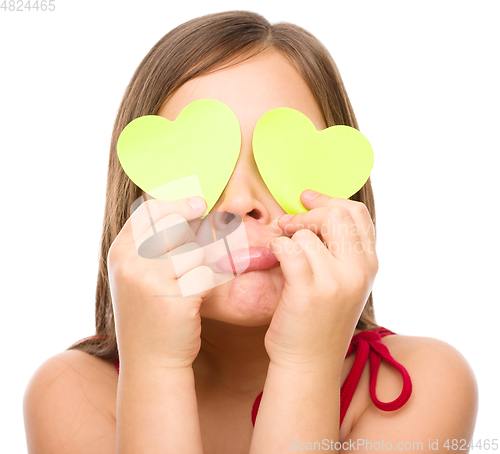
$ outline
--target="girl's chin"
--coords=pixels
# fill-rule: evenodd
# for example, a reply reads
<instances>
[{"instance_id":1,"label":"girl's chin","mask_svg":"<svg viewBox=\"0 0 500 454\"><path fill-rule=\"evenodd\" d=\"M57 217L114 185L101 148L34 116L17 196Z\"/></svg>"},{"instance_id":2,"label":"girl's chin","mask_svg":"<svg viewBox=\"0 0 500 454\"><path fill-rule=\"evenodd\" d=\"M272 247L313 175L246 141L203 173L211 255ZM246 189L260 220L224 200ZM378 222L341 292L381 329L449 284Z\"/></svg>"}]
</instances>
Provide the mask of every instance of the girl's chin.
<instances>
[{"instance_id":1,"label":"girl's chin","mask_svg":"<svg viewBox=\"0 0 500 454\"><path fill-rule=\"evenodd\" d=\"M202 303L200 310L201 317L213 319L237 325L252 326L258 326L269 324L280 300L283 286L283 277L279 266L265 271L253 271L242 273L231 280L219 286L215 287L213 291Z\"/></svg>"}]
</instances>

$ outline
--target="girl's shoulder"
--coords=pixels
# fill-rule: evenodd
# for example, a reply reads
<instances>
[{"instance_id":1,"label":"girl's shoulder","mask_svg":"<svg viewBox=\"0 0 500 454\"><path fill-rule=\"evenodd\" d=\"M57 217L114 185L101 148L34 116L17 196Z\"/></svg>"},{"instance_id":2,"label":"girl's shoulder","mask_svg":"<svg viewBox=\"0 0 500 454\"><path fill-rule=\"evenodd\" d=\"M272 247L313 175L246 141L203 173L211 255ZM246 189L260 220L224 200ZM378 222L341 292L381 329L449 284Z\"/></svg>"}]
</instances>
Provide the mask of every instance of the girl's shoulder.
<instances>
[{"instance_id":1,"label":"girl's shoulder","mask_svg":"<svg viewBox=\"0 0 500 454\"><path fill-rule=\"evenodd\" d=\"M361 405L351 421L348 438L362 437L367 438L373 429L373 437L383 438L384 432L391 433L399 432L403 438L406 432L409 438L420 438L427 440L431 438L452 438L465 439L469 434L472 438L477 410L478 393L476 378L467 360L456 348L444 341L435 338L412 336L399 334L384 336L381 340L394 360L405 368L411 379L412 391L409 400L397 411L382 411L377 407L370 394L369 366L367 361L359 386L362 390ZM375 392L379 401L390 402L398 398L403 386L403 379L401 373L383 359L377 376Z\"/></svg>"},{"instance_id":2,"label":"girl's shoulder","mask_svg":"<svg viewBox=\"0 0 500 454\"><path fill-rule=\"evenodd\" d=\"M41 376L45 378L53 378L54 380L75 379L77 378L83 382L93 383L98 382L108 386L112 383L116 383L116 369L112 361L103 359L81 350L74 349L63 351L49 358L42 363L34 373L32 380L35 380Z\"/></svg>"},{"instance_id":3,"label":"girl's shoulder","mask_svg":"<svg viewBox=\"0 0 500 454\"><path fill-rule=\"evenodd\" d=\"M23 410L29 450L40 452L58 452L64 450L80 449L83 445L88 445L88 451L79 452L95 452L95 446L89 445L89 440L99 440L99 449L107 445L110 453L115 451L115 429L116 419L115 414L117 386L117 373L113 363L78 350L67 350L53 356L44 361L34 372L26 387L23 402Z\"/></svg>"},{"instance_id":4,"label":"girl's shoulder","mask_svg":"<svg viewBox=\"0 0 500 454\"><path fill-rule=\"evenodd\" d=\"M469 363L460 351L445 341L429 337L394 334L381 336L380 340L387 348L390 356L397 363L405 368L410 378L412 385L412 397L425 389L430 393L431 389L449 388L450 382L473 393L478 389L475 376ZM377 382L376 394L379 399L384 402L392 401L397 398L401 391L403 383L403 379L400 371L381 356L380 368L376 378ZM362 378L369 380L369 362L367 361ZM355 355L352 355L351 362L353 362ZM412 398L407 403L416 399ZM385 331L384 327L379 329Z\"/></svg>"},{"instance_id":5,"label":"girl's shoulder","mask_svg":"<svg viewBox=\"0 0 500 454\"><path fill-rule=\"evenodd\" d=\"M469 363L458 349L446 342L435 338L397 334L383 337L382 342L388 349L392 357L406 369L412 382L412 396L408 402L409 407L416 405L418 399L421 403L434 397L436 402L445 401L448 396L456 402L458 396L454 396L455 391L461 390L461 396L465 399L473 399L477 392L477 385L475 376ZM380 400L387 401L395 399L401 390L402 382L401 374L387 362L382 361L380 368L377 390L377 394Z\"/></svg>"},{"instance_id":6,"label":"girl's shoulder","mask_svg":"<svg viewBox=\"0 0 500 454\"><path fill-rule=\"evenodd\" d=\"M457 374L464 379L468 379L475 382L475 376L468 362L458 349L443 340L427 337L397 334L386 336L381 339L382 343L386 345L392 357L406 368L412 380L427 381L436 378L433 374L439 372L441 377L444 379L452 378L457 379Z\"/></svg>"}]
</instances>

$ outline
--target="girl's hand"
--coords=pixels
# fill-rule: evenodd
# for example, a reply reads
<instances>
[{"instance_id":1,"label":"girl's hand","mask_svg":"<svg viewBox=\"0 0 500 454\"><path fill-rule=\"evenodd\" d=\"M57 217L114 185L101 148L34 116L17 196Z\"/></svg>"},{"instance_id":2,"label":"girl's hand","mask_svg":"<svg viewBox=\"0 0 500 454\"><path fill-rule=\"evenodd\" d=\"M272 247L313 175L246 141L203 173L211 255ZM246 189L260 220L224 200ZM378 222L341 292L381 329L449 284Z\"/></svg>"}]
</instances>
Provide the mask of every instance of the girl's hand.
<instances>
[{"instance_id":1,"label":"girl's hand","mask_svg":"<svg viewBox=\"0 0 500 454\"><path fill-rule=\"evenodd\" d=\"M378 268L378 262L374 246L374 228L369 212L363 203L335 198L320 194L313 199L307 199L308 191L302 193L302 204L311 211L294 215L288 220L280 219L279 224L285 234L294 234L291 238L282 236L273 240L270 246L280 262L285 281L281 300L274 314L265 339L265 345L271 362L285 367L303 370L316 370L318 366L341 366L360 315L369 296Z\"/></svg>"},{"instance_id":2,"label":"girl's hand","mask_svg":"<svg viewBox=\"0 0 500 454\"><path fill-rule=\"evenodd\" d=\"M214 286L214 273L211 268L204 266L204 252L196 243L195 233L191 227L198 228L200 219L196 219L188 224L187 220L192 220L204 214L207 205L201 197L171 201L147 200L130 216L111 246L108 256L108 270L113 306L120 362L138 362L172 368L183 368L191 366L200 349L201 320L199 312L202 299L210 293ZM188 201L198 200L198 206L192 207Z\"/></svg>"}]
</instances>

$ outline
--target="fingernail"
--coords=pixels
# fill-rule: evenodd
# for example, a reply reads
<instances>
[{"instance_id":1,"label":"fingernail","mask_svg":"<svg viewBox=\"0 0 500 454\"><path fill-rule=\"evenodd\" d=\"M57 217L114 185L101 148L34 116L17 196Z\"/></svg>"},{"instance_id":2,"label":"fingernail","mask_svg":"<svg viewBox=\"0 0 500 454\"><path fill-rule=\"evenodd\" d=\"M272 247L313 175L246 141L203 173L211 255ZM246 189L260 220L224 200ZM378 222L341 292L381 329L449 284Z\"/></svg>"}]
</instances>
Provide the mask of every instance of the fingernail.
<instances>
[{"instance_id":1,"label":"fingernail","mask_svg":"<svg viewBox=\"0 0 500 454\"><path fill-rule=\"evenodd\" d=\"M315 198L319 195L319 193L314 191L308 191L310 190L303 192L303 197L306 199L311 200Z\"/></svg>"},{"instance_id":2,"label":"fingernail","mask_svg":"<svg viewBox=\"0 0 500 454\"><path fill-rule=\"evenodd\" d=\"M195 210L197 210L197 211L203 208L204 206L204 202L202 198L198 197L190 197L188 200L189 205Z\"/></svg>"},{"instance_id":3,"label":"fingernail","mask_svg":"<svg viewBox=\"0 0 500 454\"><path fill-rule=\"evenodd\" d=\"M279 220L279 222L287 222L294 216L291 214L286 214L282 216Z\"/></svg>"}]
</instances>

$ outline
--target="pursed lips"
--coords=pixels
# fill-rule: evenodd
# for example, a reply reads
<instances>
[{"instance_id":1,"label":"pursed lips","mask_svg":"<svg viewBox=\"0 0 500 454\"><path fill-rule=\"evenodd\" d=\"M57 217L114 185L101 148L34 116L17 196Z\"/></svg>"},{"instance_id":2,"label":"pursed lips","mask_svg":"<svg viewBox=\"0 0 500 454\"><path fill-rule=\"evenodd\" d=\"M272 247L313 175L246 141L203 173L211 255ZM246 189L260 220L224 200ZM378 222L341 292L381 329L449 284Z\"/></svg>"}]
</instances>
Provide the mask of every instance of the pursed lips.
<instances>
[{"instance_id":1,"label":"pursed lips","mask_svg":"<svg viewBox=\"0 0 500 454\"><path fill-rule=\"evenodd\" d=\"M217 269L224 272L233 272L240 275L243 272L262 270L266 270L278 266L279 262L270 248L262 246L257 246L253 247L234 250L229 254L225 255L214 264Z\"/></svg>"}]
</instances>

